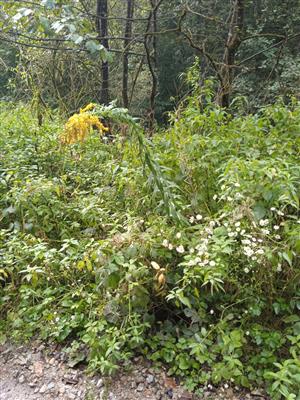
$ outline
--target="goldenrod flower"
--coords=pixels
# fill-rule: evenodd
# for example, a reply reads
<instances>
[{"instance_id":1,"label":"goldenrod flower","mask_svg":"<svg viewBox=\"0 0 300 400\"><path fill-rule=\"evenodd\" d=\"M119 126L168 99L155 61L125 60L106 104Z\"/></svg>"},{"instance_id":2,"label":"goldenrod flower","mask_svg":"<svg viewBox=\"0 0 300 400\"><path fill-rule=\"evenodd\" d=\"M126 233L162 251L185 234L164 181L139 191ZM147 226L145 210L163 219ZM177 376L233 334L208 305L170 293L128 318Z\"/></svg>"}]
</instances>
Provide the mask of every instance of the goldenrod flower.
<instances>
[{"instance_id":1,"label":"goldenrod flower","mask_svg":"<svg viewBox=\"0 0 300 400\"><path fill-rule=\"evenodd\" d=\"M101 134L102 133L107 132L109 129L103 125L97 116L92 114L88 113L82 109L79 114L75 114L71 117L70 117L65 126L62 134L60 139L63 144L71 144L84 141L90 132L92 128L97 128ZM87 109L88 106L90 110L92 105L90 104L84 108Z\"/></svg>"}]
</instances>

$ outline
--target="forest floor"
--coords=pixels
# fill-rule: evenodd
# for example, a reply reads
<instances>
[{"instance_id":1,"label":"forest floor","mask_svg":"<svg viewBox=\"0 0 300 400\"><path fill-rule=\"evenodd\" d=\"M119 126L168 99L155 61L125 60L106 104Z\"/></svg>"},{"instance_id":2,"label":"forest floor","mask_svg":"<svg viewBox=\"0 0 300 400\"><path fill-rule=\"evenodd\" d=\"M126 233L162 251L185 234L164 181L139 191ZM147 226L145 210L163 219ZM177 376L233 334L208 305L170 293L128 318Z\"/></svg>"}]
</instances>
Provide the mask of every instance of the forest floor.
<instances>
[{"instance_id":1,"label":"forest floor","mask_svg":"<svg viewBox=\"0 0 300 400\"><path fill-rule=\"evenodd\" d=\"M134 359L134 367L127 373L122 372L110 379L99 376L87 376L84 366L71 367L68 363L66 353L56 347L52 347L38 342L34 342L29 345L19 346L8 344L0 347L0 400L165 400L169 399L178 400L196 400L200 399L215 400L257 400L266 398L261 391L255 391L251 393L246 393L238 388L222 387L217 389L208 385L204 390L202 396L195 396L188 392L174 380L168 377L163 369L158 372L153 369L149 363L139 358Z\"/></svg>"}]
</instances>

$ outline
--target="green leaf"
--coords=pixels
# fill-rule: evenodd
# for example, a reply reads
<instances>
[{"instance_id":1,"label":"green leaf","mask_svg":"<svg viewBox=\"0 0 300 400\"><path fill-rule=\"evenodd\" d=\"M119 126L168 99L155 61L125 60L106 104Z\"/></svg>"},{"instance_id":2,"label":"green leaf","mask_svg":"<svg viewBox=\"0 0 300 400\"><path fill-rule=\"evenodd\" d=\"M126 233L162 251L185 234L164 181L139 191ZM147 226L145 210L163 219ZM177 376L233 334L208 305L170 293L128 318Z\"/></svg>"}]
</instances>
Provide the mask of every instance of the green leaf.
<instances>
[{"instance_id":1,"label":"green leaf","mask_svg":"<svg viewBox=\"0 0 300 400\"><path fill-rule=\"evenodd\" d=\"M266 209L263 204L259 203L258 203L254 206L253 211L254 214L256 219L259 220L263 218L266 214Z\"/></svg>"}]
</instances>

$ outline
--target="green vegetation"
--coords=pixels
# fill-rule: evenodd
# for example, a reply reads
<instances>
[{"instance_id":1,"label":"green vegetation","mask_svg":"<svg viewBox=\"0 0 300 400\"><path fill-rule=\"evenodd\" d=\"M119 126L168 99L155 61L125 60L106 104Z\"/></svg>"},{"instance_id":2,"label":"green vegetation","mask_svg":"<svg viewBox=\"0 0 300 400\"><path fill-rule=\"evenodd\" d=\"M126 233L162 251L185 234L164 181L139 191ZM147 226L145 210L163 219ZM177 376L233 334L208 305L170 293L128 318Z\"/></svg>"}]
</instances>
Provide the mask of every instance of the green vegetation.
<instances>
[{"instance_id":1,"label":"green vegetation","mask_svg":"<svg viewBox=\"0 0 300 400\"><path fill-rule=\"evenodd\" d=\"M157 365L166 364L171 374L181 377L189 388L199 391L206 382L237 384L247 387L266 386L273 399L299 399L300 377L300 218L299 211L300 177L299 155L300 104L293 100L288 107L279 102L264 108L257 115L233 116L210 102L210 89L198 90L172 116L169 129L156 133L149 142L136 122L122 109L100 107L95 110L114 120L111 140L94 132L84 142L65 146L58 140L64 125L59 117L50 113L39 127L28 106L2 104L0 113L1 127L0 206L2 211L0 223L0 291L1 341L8 331L13 338L25 340L37 334L44 339L67 343L68 351L75 364L86 359L81 344L87 347L89 369L111 374L136 353L142 353ZM125 137L119 130L120 122L130 124Z\"/></svg>"}]
</instances>

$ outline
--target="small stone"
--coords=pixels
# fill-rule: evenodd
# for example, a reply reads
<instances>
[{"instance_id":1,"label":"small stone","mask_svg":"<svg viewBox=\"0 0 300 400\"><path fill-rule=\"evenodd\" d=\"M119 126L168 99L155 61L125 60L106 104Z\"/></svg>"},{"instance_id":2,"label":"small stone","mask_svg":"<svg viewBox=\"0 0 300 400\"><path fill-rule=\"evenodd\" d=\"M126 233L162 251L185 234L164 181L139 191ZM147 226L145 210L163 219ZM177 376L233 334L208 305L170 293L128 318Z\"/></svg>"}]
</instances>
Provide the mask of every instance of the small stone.
<instances>
[{"instance_id":1,"label":"small stone","mask_svg":"<svg viewBox=\"0 0 300 400\"><path fill-rule=\"evenodd\" d=\"M66 390L64 386L61 386L59 389L59 393L64 394Z\"/></svg>"},{"instance_id":2,"label":"small stone","mask_svg":"<svg viewBox=\"0 0 300 400\"><path fill-rule=\"evenodd\" d=\"M144 377L141 375L140 375L136 377L135 381L139 384L144 382Z\"/></svg>"},{"instance_id":3,"label":"small stone","mask_svg":"<svg viewBox=\"0 0 300 400\"><path fill-rule=\"evenodd\" d=\"M21 375L18 380L19 383L22 384L25 382L25 378L24 375Z\"/></svg>"},{"instance_id":4,"label":"small stone","mask_svg":"<svg viewBox=\"0 0 300 400\"><path fill-rule=\"evenodd\" d=\"M179 398L179 400L192 400L193 397L192 394L186 391L184 391Z\"/></svg>"},{"instance_id":5,"label":"small stone","mask_svg":"<svg viewBox=\"0 0 300 400\"><path fill-rule=\"evenodd\" d=\"M98 387L96 388L100 388L103 387L104 383L103 384L103 380L101 377L97 382L96 386Z\"/></svg>"},{"instance_id":6,"label":"small stone","mask_svg":"<svg viewBox=\"0 0 300 400\"><path fill-rule=\"evenodd\" d=\"M131 389L135 389L137 385L136 382L132 381L130 385Z\"/></svg>"},{"instance_id":7,"label":"small stone","mask_svg":"<svg viewBox=\"0 0 300 400\"><path fill-rule=\"evenodd\" d=\"M47 389L50 390L54 389L55 385L54 382L51 382L47 385Z\"/></svg>"},{"instance_id":8,"label":"small stone","mask_svg":"<svg viewBox=\"0 0 300 400\"><path fill-rule=\"evenodd\" d=\"M264 396L262 392L263 391L257 390L255 390L251 392L252 397L253 396L260 397L264 397Z\"/></svg>"},{"instance_id":9,"label":"small stone","mask_svg":"<svg viewBox=\"0 0 300 400\"><path fill-rule=\"evenodd\" d=\"M21 365L26 365L27 361L24 357L20 356L17 361L18 364Z\"/></svg>"},{"instance_id":10,"label":"small stone","mask_svg":"<svg viewBox=\"0 0 300 400\"><path fill-rule=\"evenodd\" d=\"M75 400L76 398L76 396L72 393L68 393L67 396L68 399L71 400Z\"/></svg>"},{"instance_id":11,"label":"small stone","mask_svg":"<svg viewBox=\"0 0 300 400\"><path fill-rule=\"evenodd\" d=\"M34 363L33 366L34 373L38 376L42 376L43 374L44 366L43 368L43 363L39 361L38 361Z\"/></svg>"},{"instance_id":12,"label":"small stone","mask_svg":"<svg viewBox=\"0 0 300 400\"><path fill-rule=\"evenodd\" d=\"M43 394L44 393L47 391L47 386L46 385L42 385L42 386L39 391L39 393Z\"/></svg>"},{"instance_id":13,"label":"small stone","mask_svg":"<svg viewBox=\"0 0 300 400\"><path fill-rule=\"evenodd\" d=\"M144 390L144 386L141 382L137 387L136 389L138 392L142 392Z\"/></svg>"},{"instance_id":14,"label":"small stone","mask_svg":"<svg viewBox=\"0 0 300 400\"><path fill-rule=\"evenodd\" d=\"M54 366L57 365L57 362L54 357L49 360L49 364Z\"/></svg>"},{"instance_id":15,"label":"small stone","mask_svg":"<svg viewBox=\"0 0 300 400\"><path fill-rule=\"evenodd\" d=\"M149 384L152 384L154 381L154 376L150 374L148 374L146 378L146 382Z\"/></svg>"}]
</instances>

